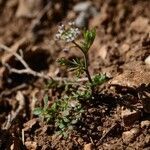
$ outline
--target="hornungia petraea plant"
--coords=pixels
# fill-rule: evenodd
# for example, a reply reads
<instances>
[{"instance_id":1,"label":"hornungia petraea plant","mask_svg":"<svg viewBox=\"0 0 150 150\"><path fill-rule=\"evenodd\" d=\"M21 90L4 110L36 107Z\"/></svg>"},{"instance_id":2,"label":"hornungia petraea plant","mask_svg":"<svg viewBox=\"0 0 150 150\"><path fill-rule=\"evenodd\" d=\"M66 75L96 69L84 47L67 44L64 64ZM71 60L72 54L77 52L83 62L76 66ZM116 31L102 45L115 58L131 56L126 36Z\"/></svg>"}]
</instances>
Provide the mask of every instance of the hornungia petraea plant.
<instances>
[{"instance_id":1,"label":"hornungia petraea plant","mask_svg":"<svg viewBox=\"0 0 150 150\"><path fill-rule=\"evenodd\" d=\"M77 28L73 25L75 24L71 22L72 23L68 23L68 25L60 25L58 29L58 33L56 34L56 38L57 40L61 40L67 43L71 43L79 50L80 50L83 55L83 59L81 60L78 59L78 58L71 60L71 61L64 58L59 59L58 61L60 64L68 67L70 71L75 71L78 77L80 77L81 74L85 73L87 77L90 84L90 88L93 95L94 93L94 89L95 83L94 83L95 81L98 82L98 81L99 80L93 80L90 74L89 70L89 66L88 53L93 43L96 36L96 30L95 28L90 30L85 30L82 32ZM83 38L81 41L80 44L76 42L76 40L81 33ZM98 77L97 75L96 79ZM100 83L96 83L98 84Z\"/></svg>"},{"instance_id":2,"label":"hornungia petraea plant","mask_svg":"<svg viewBox=\"0 0 150 150\"><path fill-rule=\"evenodd\" d=\"M88 57L89 51L93 43L96 36L96 30L95 28L90 30L85 30L82 32L77 28L73 25L75 24L71 22L66 25L63 25L63 24L58 27L58 31L56 35L56 40L60 40L66 42L64 43L70 44L71 42L76 49L74 50L80 50L83 56L83 58L79 59L80 58L75 58L71 60L64 58L64 57L57 60L58 63L69 68L69 71L74 71L79 79L81 75L85 74L87 78L87 80L86 84L81 84L79 85L83 87L76 90L72 89L72 90L71 94L65 93L65 95L61 98L57 100L50 106L48 106L48 98L49 97L45 96L44 101L44 105L43 107L39 107L34 110L34 114L39 116L44 120L45 120L50 123L52 123L53 121L57 133L64 135L66 137L68 132L72 130L74 126L81 118L84 111L81 101L89 100L93 100L94 99L95 91L95 87L103 83L108 79L105 75L97 74L93 76L91 76L89 69L89 61ZM82 37L81 41L76 41L80 35ZM76 81L70 84L76 84Z\"/></svg>"}]
</instances>

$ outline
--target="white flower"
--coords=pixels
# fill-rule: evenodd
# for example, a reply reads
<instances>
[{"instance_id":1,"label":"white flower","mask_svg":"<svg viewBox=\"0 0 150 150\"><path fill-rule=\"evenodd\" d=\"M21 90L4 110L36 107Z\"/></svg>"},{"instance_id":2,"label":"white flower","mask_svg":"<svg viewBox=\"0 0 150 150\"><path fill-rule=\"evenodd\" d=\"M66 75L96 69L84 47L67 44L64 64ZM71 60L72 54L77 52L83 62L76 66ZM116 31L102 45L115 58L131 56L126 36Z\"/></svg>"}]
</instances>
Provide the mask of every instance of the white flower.
<instances>
[{"instance_id":1,"label":"white flower","mask_svg":"<svg viewBox=\"0 0 150 150\"><path fill-rule=\"evenodd\" d=\"M78 28L74 27L74 23L70 22L69 21L68 26L61 25L58 27L58 31L56 35L56 39L62 40L66 42L71 42L75 40L78 36L80 34L80 30Z\"/></svg>"}]
</instances>

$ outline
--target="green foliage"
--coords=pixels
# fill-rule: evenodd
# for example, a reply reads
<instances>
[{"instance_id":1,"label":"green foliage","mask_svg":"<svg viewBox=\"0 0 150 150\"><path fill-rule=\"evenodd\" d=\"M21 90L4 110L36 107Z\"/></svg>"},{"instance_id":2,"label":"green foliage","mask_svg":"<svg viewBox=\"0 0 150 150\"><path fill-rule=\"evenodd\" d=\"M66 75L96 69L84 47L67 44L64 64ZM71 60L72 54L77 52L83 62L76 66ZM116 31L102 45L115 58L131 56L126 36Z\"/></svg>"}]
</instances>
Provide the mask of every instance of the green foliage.
<instances>
[{"instance_id":1,"label":"green foliage","mask_svg":"<svg viewBox=\"0 0 150 150\"><path fill-rule=\"evenodd\" d=\"M78 90L72 92L72 97L74 97L74 98L79 100L80 101L86 101L91 99L92 95L91 86L90 88L91 85L90 84L86 84L84 87L82 84L82 89L78 89Z\"/></svg>"},{"instance_id":2,"label":"green foliage","mask_svg":"<svg viewBox=\"0 0 150 150\"><path fill-rule=\"evenodd\" d=\"M85 70L84 66L84 62L81 60L77 58L72 60L68 60L64 58L61 58L56 61L60 64L60 65L65 66L69 68L69 71L75 71L78 78L81 74L85 73L84 72L84 68Z\"/></svg>"},{"instance_id":3,"label":"green foliage","mask_svg":"<svg viewBox=\"0 0 150 150\"><path fill-rule=\"evenodd\" d=\"M106 82L107 80L108 82L108 77L106 75L102 74L96 74L92 79L93 82L92 86L95 86L100 85Z\"/></svg>"},{"instance_id":4,"label":"green foliage","mask_svg":"<svg viewBox=\"0 0 150 150\"><path fill-rule=\"evenodd\" d=\"M56 126L58 131L62 133L64 132L68 132L73 129L73 127L80 119L82 115L83 111L82 107L78 100L66 100L64 101L63 101L59 107L59 113L55 119L55 126ZM64 108L63 103L66 101L65 106Z\"/></svg>"},{"instance_id":5,"label":"green foliage","mask_svg":"<svg viewBox=\"0 0 150 150\"><path fill-rule=\"evenodd\" d=\"M73 125L77 123L79 119L80 119L83 112L82 106L81 105L78 100L72 100L73 97L69 97L67 96L62 99L58 100L57 100L49 107L48 108L47 102L47 98L44 99L44 106L43 108L41 107L36 108L33 113L38 116L50 123L54 122L56 130L60 133L64 134L64 132L69 132L72 128L73 130Z\"/></svg>"},{"instance_id":6,"label":"green foliage","mask_svg":"<svg viewBox=\"0 0 150 150\"><path fill-rule=\"evenodd\" d=\"M46 120L47 122L53 118L53 114L55 111L53 107L51 108L53 109L49 109L48 104L48 98L47 94L44 98L44 106L42 107L38 107L34 109L33 114L39 116L41 118L43 119L41 120Z\"/></svg>"},{"instance_id":7,"label":"green foliage","mask_svg":"<svg viewBox=\"0 0 150 150\"><path fill-rule=\"evenodd\" d=\"M51 80L46 81L45 88L46 91L50 89L55 88L59 85L59 82L55 80L51 79Z\"/></svg>"},{"instance_id":8,"label":"green foliage","mask_svg":"<svg viewBox=\"0 0 150 150\"><path fill-rule=\"evenodd\" d=\"M90 30L85 30L83 33L83 42L81 42L81 46L84 52L87 53L88 52L90 48L93 43L96 36L96 29L95 28Z\"/></svg>"}]
</instances>

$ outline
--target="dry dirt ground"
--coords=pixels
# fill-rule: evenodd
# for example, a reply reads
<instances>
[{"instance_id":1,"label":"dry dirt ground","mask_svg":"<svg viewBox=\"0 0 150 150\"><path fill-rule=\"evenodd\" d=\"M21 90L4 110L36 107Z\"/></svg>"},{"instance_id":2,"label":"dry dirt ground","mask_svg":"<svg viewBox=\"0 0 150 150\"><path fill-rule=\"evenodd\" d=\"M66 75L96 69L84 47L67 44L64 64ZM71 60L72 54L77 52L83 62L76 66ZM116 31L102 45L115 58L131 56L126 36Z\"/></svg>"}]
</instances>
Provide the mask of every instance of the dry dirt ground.
<instances>
[{"instance_id":1,"label":"dry dirt ground","mask_svg":"<svg viewBox=\"0 0 150 150\"><path fill-rule=\"evenodd\" d=\"M11 73L11 68L24 69L24 66L14 57L14 53L22 56L29 66L35 71L40 72L44 72L44 75L48 75L59 79L72 76L65 69L60 67L55 60L64 56L68 58L81 57L81 54L73 51L66 53L62 51L64 45L55 41L54 36L57 31L57 25L61 22L66 22L72 20L76 20L79 16L81 12L75 12L74 6L82 1L76 0L58 0L54 1L48 0L43 1L41 0L0 0L0 128L0 150L7 150L11 149L18 150L22 150L26 149L31 150L78 150L82 149L87 150L150 150L150 56L150 0L97 0L91 1L93 13L81 21L87 20L83 24L90 28L96 27L97 36L89 53L90 65L89 69L91 74L100 73L104 73L111 78L107 83L97 88L98 98L93 102L84 103L85 110L80 121L75 126L73 131L65 138L55 135L55 129L53 124L47 124L31 113L35 107L43 105L43 98L45 94L45 87L46 79L26 74ZM49 94L51 103L60 96L63 89L60 88L56 89L49 89ZM139 93L146 93L147 96L139 97Z\"/></svg>"}]
</instances>

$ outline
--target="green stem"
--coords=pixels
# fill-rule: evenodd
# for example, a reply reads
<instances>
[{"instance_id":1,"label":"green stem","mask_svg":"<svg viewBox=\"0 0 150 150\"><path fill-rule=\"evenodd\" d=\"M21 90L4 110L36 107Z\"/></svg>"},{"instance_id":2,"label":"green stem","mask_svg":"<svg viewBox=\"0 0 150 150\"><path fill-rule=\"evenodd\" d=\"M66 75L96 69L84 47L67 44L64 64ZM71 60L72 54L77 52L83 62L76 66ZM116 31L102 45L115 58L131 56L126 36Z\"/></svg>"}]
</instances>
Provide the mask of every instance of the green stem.
<instances>
[{"instance_id":1,"label":"green stem","mask_svg":"<svg viewBox=\"0 0 150 150\"><path fill-rule=\"evenodd\" d=\"M73 40L73 44L81 50L83 54L84 58L85 69L84 70L90 83L91 83L91 88L93 93L93 85L92 87L93 83L91 76L89 72L88 65L88 55L87 54L79 44L74 41Z\"/></svg>"},{"instance_id":2,"label":"green stem","mask_svg":"<svg viewBox=\"0 0 150 150\"><path fill-rule=\"evenodd\" d=\"M91 76L89 72L88 65L88 57L84 52L84 57L85 67L85 71L87 75L89 81L92 85L93 82L91 78Z\"/></svg>"},{"instance_id":3,"label":"green stem","mask_svg":"<svg viewBox=\"0 0 150 150\"><path fill-rule=\"evenodd\" d=\"M74 41L72 41L73 44L81 50L84 55L85 53L83 49L79 44Z\"/></svg>"}]
</instances>

